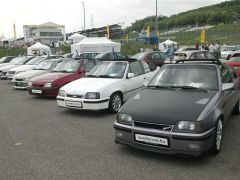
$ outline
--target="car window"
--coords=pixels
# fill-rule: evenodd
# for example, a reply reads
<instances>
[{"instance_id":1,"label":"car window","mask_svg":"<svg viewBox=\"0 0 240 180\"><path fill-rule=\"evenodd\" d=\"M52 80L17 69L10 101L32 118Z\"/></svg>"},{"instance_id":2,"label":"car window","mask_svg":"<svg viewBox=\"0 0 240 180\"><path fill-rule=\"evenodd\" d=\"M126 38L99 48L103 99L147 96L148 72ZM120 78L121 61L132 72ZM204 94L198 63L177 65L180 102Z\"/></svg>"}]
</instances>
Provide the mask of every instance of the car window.
<instances>
[{"instance_id":1,"label":"car window","mask_svg":"<svg viewBox=\"0 0 240 180\"><path fill-rule=\"evenodd\" d=\"M166 53L160 52L160 54L162 58L163 59L167 59L168 57L168 55Z\"/></svg>"},{"instance_id":2,"label":"car window","mask_svg":"<svg viewBox=\"0 0 240 180\"><path fill-rule=\"evenodd\" d=\"M161 55L157 52L156 52L152 54L151 59L153 60L157 60L161 59L160 56Z\"/></svg>"},{"instance_id":3,"label":"car window","mask_svg":"<svg viewBox=\"0 0 240 180\"><path fill-rule=\"evenodd\" d=\"M205 53L207 59L217 59L214 55L208 52Z\"/></svg>"},{"instance_id":4,"label":"car window","mask_svg":"<svg viewBox=\"0 0 240 180\"><path fill-rule=\"evenodd\" d=\"M120 53L116 53L116 57L120 59L122 59L126 58L126 56Z\"/></svg>"},{"instance_id":5,"label":"car window","mask_svg":"<svg viewBox=\"0 0 240 180\"><path fill-rule=\"evenodd\" d=\"M114 59L114 55L113 54L109 54L108 57L109 60L113 60Z\"/></svg>"},{"instance_id":6,"label":"car window","mask_svg":"<svg viewBox=\"0 0 240 180\"><path fill-rule=\"evenodd\" d=\"M196 59L206 59L206 58L204 54L205 53L196 53L195 56Z\"/></svg>"},{"instance_id":7,"label":"car window","mask_svg":"<svg viewBox=\"0 0 240 180\"><path fill-rule=\"evenodd\" d=\"M232 76L231 73L226 66L227 65L222 64L220 68L221 73L222 83L229 83L233 82Z\"/></svg>"},{"instance_id":8,"label":"car window","mask_svg":"<svg viewBox=\"0 0 240 180\"><path fill-rule=\"evenodd\" d=\"M143 67L145 73L147 73L151 71L149 66L145 61L141 61L141 63Z\"/></svg>"},{"instance_id":9,"label":"car window","mask_svg":"<svg viewBox=\"0 0 240 180\"><path fill-rule=\"evenodd\" d=\"M144 74L143 68L142 67L139 61L134 61L136 62L131 62L129 66L129 72L134 73L134 75L135 77L140 75Z\"/></svg>"}]
</instances>

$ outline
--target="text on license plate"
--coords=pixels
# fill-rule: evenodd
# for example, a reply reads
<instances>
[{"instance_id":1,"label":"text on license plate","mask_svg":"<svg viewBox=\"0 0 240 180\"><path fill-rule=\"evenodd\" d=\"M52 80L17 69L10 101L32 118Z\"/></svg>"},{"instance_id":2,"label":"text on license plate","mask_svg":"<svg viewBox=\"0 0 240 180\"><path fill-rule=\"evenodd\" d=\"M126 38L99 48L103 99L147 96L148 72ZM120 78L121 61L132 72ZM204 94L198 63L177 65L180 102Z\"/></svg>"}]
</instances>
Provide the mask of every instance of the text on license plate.
<instances>
[{"instance_id":1,"label":"text on license plate","mask_svg":"<svg viewBox=\"0 0 240 180\"><path fill-rule=\"evenodd\" d=\"M72 107L80 107L81 109L82 105L82 102L70 101L66 101L66 105Z\"/></svg>"},{"instance_id":2,"label":"text on license plate","mask_svg":"<svg viewBox=\"0 0 240 180\"><path fill-rule=\"evenodd\" d=\"M136 141L147 143L147 144L160 145L168 146L168 140L167 138L163 138L152 136L137 134L135 134L135 137Z\"/></svg>"},{"instance_id":3,"label":"text on license plate","mask_svg":"<svg viewBox=\"0 0 240 180\"><path fill-rule=\"evenodd\" d=\"M42 94L42 90L32 89L32 93L38 94Z\"/></svg>"}]
</instances>

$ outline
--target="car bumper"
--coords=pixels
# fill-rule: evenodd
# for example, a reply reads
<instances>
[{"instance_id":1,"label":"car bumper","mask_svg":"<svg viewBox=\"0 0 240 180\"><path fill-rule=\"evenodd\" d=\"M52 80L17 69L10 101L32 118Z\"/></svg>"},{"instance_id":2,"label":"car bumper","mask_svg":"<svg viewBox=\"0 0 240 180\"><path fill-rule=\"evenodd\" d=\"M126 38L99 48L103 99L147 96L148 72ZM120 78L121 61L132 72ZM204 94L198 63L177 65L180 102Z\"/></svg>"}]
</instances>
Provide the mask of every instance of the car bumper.
<instances>
[{"instance_id":1,"label":"car bumper","mask_svg":"<svg viewBox=\"0 0 240 180\"><path fill-rule=\"evenodd\" d=\"M52 97L56 97L60 88L60 87L47 88L41 87L27 87L27 89L30 95L41 96Z\"/></svg>"},{"instance_id":2,"label":"car bumper","mask_svg":"<svg viewBox=\"0 0 240 180\"><path fill-rule=\"evenodd\" d=\"M107 109L109 104L109 98L97 99L86 99L72 98L57 96L57 103L59 107L74 109L91 110L98 110Z\"/></svg>"},{"instance_id":3,"label":"car bumper","mask_svg":"<svg viewBox=\"0 0 240 180\"><path fill-rule=\"evenodd\" d=\"M198 156L202 154L203 152L207 151L211 148L214 141L214 136L215 128L211 129L201 134L193 134L185 133L169 132L157 130L141 128L132 127L120 124L115 122L114 126L115 130L115 142L121 144L128 145L135 148L150 151L166 154L177 155L185 155ZM162 138L167 139L169 145L155 145L144 142L140 142L136 140L136 134Z\"/></svg>"},{"instance_id":4,"label":"car bumper","mask_svg":"<svg viewBox=\"0 0 240 180\"><path fill-rule=\"evenodd\" d=\"M27 81L12 81L13 87L13 88L18 89L27 89L28 83Z\"/></svg>"}]
</instances>

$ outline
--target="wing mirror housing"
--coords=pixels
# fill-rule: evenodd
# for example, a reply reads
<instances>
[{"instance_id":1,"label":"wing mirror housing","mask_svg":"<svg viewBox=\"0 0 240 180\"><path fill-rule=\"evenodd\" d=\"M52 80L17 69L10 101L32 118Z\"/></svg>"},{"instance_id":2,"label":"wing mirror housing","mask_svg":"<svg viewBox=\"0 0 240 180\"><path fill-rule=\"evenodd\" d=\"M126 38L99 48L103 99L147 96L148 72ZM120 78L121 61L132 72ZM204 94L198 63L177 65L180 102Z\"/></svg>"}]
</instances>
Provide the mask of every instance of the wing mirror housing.
<instances>
[{"instance_id":1,"label":"wing mirror housing","mask_svg":"<svg viewBox=\"0 0 240 180\"><path fill-rule=\"evenodd\" d=\"M134 77L134 73L128 73L127 78L129 79Z\"/></svg>"},{"instance_id":2,"label":"wing mirror housing","mask_svg":"<svg viewBox=\"0 0 240 180\"><path fill-rule=\"evenodd\" d=\"M155 71L157 68L157 66L153 63L149 63L149 67L151 71Z\"/></svg>"},{"instance_id":3,"label":"wing mirror housing","mask_svg":"<svg viewBox=\"0 0 240 180\"><path fill-rule=\"evenodd\" d=\"M235 84L233 83L223 83L222 86L222 91L233 90L235 90Z\"/></svg>"}]
</instances>

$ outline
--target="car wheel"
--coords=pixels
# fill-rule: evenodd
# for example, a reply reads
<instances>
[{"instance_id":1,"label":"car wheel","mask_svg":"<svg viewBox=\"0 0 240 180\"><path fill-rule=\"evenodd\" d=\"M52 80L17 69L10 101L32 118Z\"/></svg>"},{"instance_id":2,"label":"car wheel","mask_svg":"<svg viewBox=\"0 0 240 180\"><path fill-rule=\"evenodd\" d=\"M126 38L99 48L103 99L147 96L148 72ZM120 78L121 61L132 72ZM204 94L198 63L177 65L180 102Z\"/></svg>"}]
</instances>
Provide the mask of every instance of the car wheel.
<instances>
[{"instance_id":1,"label":"car wheel","mask_svg":"<svg viewBox=\"0 0 240 180\"><path fill-rule=\"evenodd\" d=\"M119 111L122 105L122 98L120 94L121 93L115 93L111 95L109 102L109 108L108 108L111 113L115 113Z\"/></svg>"},{"instance_id":2,"label":"car wheel","mask_svg":"<svg viewBox=\"0 0 240 180\"><path fill-rule=\"evenodd\" d=\"M233 114L238 115L240 112L240 102L238 101L240 101L239 99L233 110Z\"/></svg>"},{"instance_id":3,"label":"car wheel","mask_svg":"<svg viewBox=\"0 0 240 180\"><path fill-rule=\"evenodd\" d=\"M212 153L214 154L218 154L220 151L222 146L223 134L223 123L221 119L219 119L216 125L215 130L214 142L212 148Z\"/></svg>"}]
</instances>

